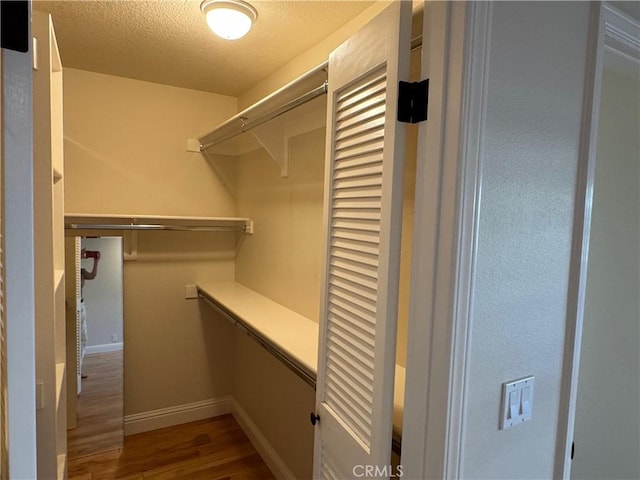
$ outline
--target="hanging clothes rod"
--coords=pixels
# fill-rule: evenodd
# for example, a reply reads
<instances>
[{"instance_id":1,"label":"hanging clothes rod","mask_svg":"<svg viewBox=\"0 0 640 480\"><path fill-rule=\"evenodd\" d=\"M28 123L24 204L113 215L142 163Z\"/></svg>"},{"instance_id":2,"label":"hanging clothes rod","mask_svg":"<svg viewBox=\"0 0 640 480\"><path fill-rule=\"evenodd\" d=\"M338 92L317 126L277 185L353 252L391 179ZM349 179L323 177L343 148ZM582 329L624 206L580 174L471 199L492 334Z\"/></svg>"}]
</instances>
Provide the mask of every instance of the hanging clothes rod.
<instances>
[{"instance_id":1,"label":"hanging clothes rod","mask_svg":"<svg viewBox=\"0 0 640 480\"><path fill-rule=\"evenodd\" d=\"M121 216L70 214L65 216L65 230L108 231L114 230L125 231L182 231L205 232L228 232L253 233L253 222L247 218L225 217L192 217L144 215L138 216Z\"/></svg>"},{"instance_id":2,"label":"hanging clothes rod","mask_svg":"<svg viewBox=\"0 0 640 480\"><path fill-rule=\"evenodd\" d=\"M231 132L216 139L204 145L200 144L200 150L203 151L243 133L247 132L254 128L278 117L318 97L327 93L328 89L328 83L326 80L323 84L298 97L282 106L274 110L255 119L251 120L245 117L240 117L240 131Z\"/></svg>"},{"instance_id":3,"label":"hanging clothes rod","mask_svg":"<svg viewBox=\"0 0 640 480\"><path fill-rule=\"evenodd\" d=\"M282 115L326 93L327 89L327 63L325 62L249 107L234 116L217 127L212 131L198 138L200 153L208 149Z\"/></svg>"},{"instance_id":4,"label":"hanging clothes rod","mask_svg":"<svg viewBox=\"0 0 640 480\"><path fill-rule=\"evenodd\" d=\"M247 225L237 226L181 226L169 225L147 224L71 224L65 224L65 230L137 230L172 231L188 231L211 232L227 232L231 231L242 232L247 232Z\"/></svg>"}]
</instances>

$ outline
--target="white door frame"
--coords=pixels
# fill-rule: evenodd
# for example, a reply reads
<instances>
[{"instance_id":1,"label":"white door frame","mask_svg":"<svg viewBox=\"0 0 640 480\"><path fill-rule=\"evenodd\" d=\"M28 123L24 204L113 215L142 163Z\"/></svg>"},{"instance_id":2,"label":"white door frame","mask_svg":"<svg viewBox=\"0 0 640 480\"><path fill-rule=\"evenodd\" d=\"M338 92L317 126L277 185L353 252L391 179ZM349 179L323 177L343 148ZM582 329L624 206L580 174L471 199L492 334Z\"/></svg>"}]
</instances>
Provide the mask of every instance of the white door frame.
<instances>
[{"instance_id":1,"label":"white door frame","mask_svg":"<svg viewBox=\"0 0 640 480\"><path fill-rule=\"evenodd\" d=\"M418 141L418 164L416 176L416 190L407 364L403 435L402 464L406 478L459 478L461 464L467 363L470 328L480 194L482 143L486 105L492 10L492 2L425 2L422 77L430 79L429 120L420 126Z\"/></svg>"},{"instance_id":2,"label":"white door frame","mask_svg":"<svg viewBox=\"0 0 640 480\"><path fill-rule=\"evenodd\" d=\"M571 269L567 322L563 389L561 399L561 409L559 413L557 451L555 465L555 478L570 478L571 468L571 454L576 411L580 357L585 301L594 180L597 151L597 139L604 58L605 51L611 51L640 63L640 24L608 4L598 2L593 4L588 69L585 87L585 99L581 140L579 172L575 208L574 236Z\"/></svg>"},{"instance_id":3,"label":"white door frame","mask_svg":"<svg viewBox=\"0 0 640 480\"><path fill-rule=\"evenodd\" d=\"M33 66L32 52L23 53L2 49L2 87L3 91L2 158L4 170L2 191L5 214L4 224L5 242L5 281L7 380L7 411L9 455L9 472L11 478L37 478L36 438L35 311L34 271L33 154L32 70ZM29 38L31 38L31 29L29 25Z\"/></svg>"}]
</instances>

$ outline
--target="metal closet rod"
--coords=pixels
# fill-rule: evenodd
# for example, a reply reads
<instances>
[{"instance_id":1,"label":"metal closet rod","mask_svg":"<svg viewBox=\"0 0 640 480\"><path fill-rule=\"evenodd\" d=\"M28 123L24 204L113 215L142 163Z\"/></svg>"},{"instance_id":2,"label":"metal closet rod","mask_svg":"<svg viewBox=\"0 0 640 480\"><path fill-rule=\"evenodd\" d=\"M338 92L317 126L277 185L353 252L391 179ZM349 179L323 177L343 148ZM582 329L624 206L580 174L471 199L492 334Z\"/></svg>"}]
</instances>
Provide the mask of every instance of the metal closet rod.
<instances>
[{"instance_id":1,"label":"metal closet rod","mask_svg":"<svg viewBox=\"0 0 640 480\"><path fill-rule=\"evenodd\" d=\"M323 84L298 97L282 106L253 120L241 117L240 131L232 132L204 145L200 145L200 150L204 151L211 147L230 139L238 135L249 131L254 128L278 117L318 97L327 93L328 89L328 82L324 80Z\"/></svg>"},{"instance_id":2,"label":"metal closet rod","mask_svg":"<svg viewBox=\"0 0 640 480\"><path fill-rule=\"evenodd\" d=\"M247 231L247 225L229 226L187 226L171 225L149 224L65 224L65 230L138 230L169 231L187 231L210 232L226 232L230 231L243 232Z\"/></svg>"}]
</instances>

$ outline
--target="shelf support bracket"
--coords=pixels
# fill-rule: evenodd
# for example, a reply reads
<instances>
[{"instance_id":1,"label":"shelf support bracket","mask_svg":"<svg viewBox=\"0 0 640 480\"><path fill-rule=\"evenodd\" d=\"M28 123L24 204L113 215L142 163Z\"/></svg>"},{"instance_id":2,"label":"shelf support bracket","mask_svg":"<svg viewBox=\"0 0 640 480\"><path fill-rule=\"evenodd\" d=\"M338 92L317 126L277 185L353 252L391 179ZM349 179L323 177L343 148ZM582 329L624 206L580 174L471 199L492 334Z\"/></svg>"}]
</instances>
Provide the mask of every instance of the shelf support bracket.
<instances>
[{"instance_id":1,"label":"shelf support bracket","mask_svg":"<svg viewBox=\"0 0 640 480\"><path fill-rule=\"evenodd\" d=\"M130 231L124 232L123 239L124 248L123 251L123 261L133 261L137 260L138 256L138 231Z\"/></svg>"},{"instance_id":2,"label":"shelf support bracket","mask_svg":"<svg viewBox=\"0 0 640 480\"><path fill-rule=\"evenodd\" d=\"M284 124L282 122L272 121L255 127L248 132L253 135L260 145L264 148L280 169L281 177L285 178L289 176L288 138Z\"/></svg>"}]
</instances>

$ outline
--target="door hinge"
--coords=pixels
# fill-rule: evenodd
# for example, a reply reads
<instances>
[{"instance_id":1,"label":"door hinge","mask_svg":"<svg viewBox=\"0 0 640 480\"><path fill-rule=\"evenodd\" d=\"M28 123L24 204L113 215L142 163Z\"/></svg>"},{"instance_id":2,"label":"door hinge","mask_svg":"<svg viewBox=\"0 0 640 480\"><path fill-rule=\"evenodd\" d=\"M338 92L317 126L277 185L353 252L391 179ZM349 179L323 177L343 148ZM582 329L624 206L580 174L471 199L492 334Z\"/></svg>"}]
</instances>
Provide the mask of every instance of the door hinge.
<instances>
[{"instance_id":1,"label":"door hinge","mask_svg":"<svg viewBox=\"0 0 640 480\"><path fill-rule=\"evenodd\" d=\"M428 106L429 79L418 82L408 82L400 81L398 92L398 111L397 118L399 122L408 123L418 123L427 120Z\"/></svg>"},{"instance_id":2,"label":"door hinge","mask_svg":"<svg viewBox=\"0 0 640 480\"><path fill-rule=\"evenodd\" d=\"M571 455L570 457L572 461L574 459L575 451L575 442L572 442L571 449Z\"/></svg>"}]
</instances>

